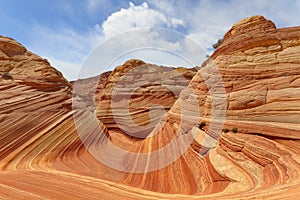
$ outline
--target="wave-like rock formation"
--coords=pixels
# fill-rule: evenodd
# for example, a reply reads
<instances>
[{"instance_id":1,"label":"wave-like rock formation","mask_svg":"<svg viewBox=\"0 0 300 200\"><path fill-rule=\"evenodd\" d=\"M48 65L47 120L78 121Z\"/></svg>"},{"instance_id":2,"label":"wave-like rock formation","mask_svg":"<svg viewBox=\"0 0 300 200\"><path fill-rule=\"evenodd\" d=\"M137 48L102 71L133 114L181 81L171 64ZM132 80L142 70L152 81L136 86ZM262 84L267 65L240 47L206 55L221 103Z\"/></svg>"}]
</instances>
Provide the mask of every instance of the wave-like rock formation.
<instances>
[{"instance_id":1,"label":"wave-like rock formation","mask_svg":"<svg viewBox=\"0 0 300 200\"><path fill-rule=\"evenodd\" d=\"M188 69L182 68L175 68L159 66L148 64L140 60L130 60L119 66L110 74L104 86L103 92L95 91L95 97L97 104L96 114L100 121L109 129L122 129L128 134L138 138L145 138L158 123L163 113L171 108L178 97L181 90L188 86L189 82L197 72L197 68ZM136 124L140 128L135 128Z\"/></svg>"},{"instance_id":2,"label":"wave-like rock formation","mask_svg":"<svg viewBox=\"0 0 300 200\"><path fill-rule=\"evenodd\" d=\"M0 199L294 199L300 195L300 54L300 27L277 29L274 23L260 16L255 16L240 21L226 33L221 44L208 61L203 63L200 69L170 68L148 64L140 60L130 60L113 70L98 77L78 81L71 84L45 60L31 53L13 39L0 36Z\"/></svg>"}]
</instances>

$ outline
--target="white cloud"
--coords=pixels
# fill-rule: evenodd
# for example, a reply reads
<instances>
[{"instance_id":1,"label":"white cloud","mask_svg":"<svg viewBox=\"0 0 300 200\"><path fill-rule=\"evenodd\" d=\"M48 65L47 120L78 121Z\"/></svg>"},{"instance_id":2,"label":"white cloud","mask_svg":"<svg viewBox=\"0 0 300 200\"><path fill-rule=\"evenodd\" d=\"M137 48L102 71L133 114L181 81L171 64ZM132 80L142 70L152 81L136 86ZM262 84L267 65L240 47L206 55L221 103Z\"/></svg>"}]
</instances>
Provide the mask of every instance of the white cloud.
<instances>
[{"instance_id":1,"label":"white cloud","mask_svg":"<svg viewBox=\"0 0 300 200\"><path fill-rule=\"evenodd\" d=\"M83 70L81 76L86 77L104 72L99 68L106 68L109 63L113 62L117 65L121 64L131 58L138 58L153 63L180 66L187 62L175 54L182 54L185 47L183 42L185 38L174 31L169 30L169 28L173 29L180 26L184 26L185 22L182 20L174 17L170 17L167 15L150 8L146 2L140 5L134 5L131 1L128 8L124 8L110 15L102 24L96 26L97 31L99 34L95 37L97 41L102 41L96 51L85 66L87 70ZM110 71L114 66L109 68Z\"/></svg>"},{"instance_id":2,"label":"white cloud","mask_svg":"<svg viewBox=\"0 0 300 200\"><path fill-rule=\"evenodd\" d=\"M140 46L147 47L161 47L185 56L188 54L193 55L193 60L200 65L199 57L203 57L203 54L208 54L210 46L224 35L227 30L235 23L243 18L259 14L274 21L278 27L300 25L299 16L300 2L274 0L271 4L266 0L241 1L237 0L219 1L212 0L194 1L160 0L149 0L145 3L137 5L123 1L119 3L108 0L86 0L85 5L86 12L81 15L97 16L101 15L105 9L110 10L111 13L106 17L102 17L98 24L90 26L88 30L75 31L72 26L62 28L58 26L55 30L49 28L45 25L34 26L30 31L31 36L29 37L32 42L28 47L35 52L48 58L54 66L63 72L68 79L76 79L75 72L77 72L89 53L98 45L121 33L127 32L131 30L137 30L142 27L157 27L174 29L181 31L190 38L194 40L199 46L196 46L191 41L186 43L186 39L182 37L176 37L171 33L158 33L154 30L144 29L142 34L133 36L130 34L125 34L121 41L110 43L103 55L113 55L119 57L127 47L137 48ZM135 56L143 60L143 58L149 62L154 62L172 65L182 65L181 61L176 60L172 55L167 56L166 53L154 52L149 50L143 51L140 50L135 53L131 53L126 56L121 56L124 59ZM68 7L68 12L72 13L72 7ZM203 50L198 53L200 45ZM101 59L95 62L101 63ZM69 73L67 70L73 70Z\"/></svg>"},{"instance_id":3,"label":"white cloud","mask_svg":"<svg viewBox=\"0 0 300 200\"><path fill-rule=\"evenodd\" d=\"M89 29L82 33L78 33L69 27L59 27L54 30L41 25L34 25L30 34L32 42L29 47L42 56L46 57L54 67L63 72L63 73L67 79L71 80L78 79L77 75L80 70L81 66L92 50L100 44L121 33L142 27L163 27L174 28L185 25L183 20L172 17L171 18L162 13L149 8L148 4L144 3L140 5L135 5L130 2L129 7L120 9L120 10L111 14L101 25L97 24ZM161 35L154 31L145 28L140 35L136 35L132 37L121 37L123 40L116 43L110 43L110 45L105 51L94 63L95 68L101 63L101 58L103 61L103 56L110 54L116 57L123 53L121 49L126 49L133 46L137 48L140 46L146 47L157 46L173 51L178 51L182 48L178 41L169 41L169 34ZM102 3L107 1L98 2L100 1L89 0L87 3L87 8L90 12ZM157 54L152 54L152 58L156 58L154 60L162 59L166 60L166 56L159 58ZM98 75L93 73L97 73L97 69L95 69L85 75L87 76ZM150 56L143 55L151 62ZM140 51L137 57L142 55Z\"/></svg>"},{"instance_id":4,"label":"white cloud","mask_svg":"<svg viewBox=\"0 0 300 200\"><path fill-rule=\"evenodd\" d=\"M139 27L164 27L175 28L178 26L182 26L186 23L183 20L175 18L171 18L164 14L155 10L149 8L148 4L145 1L143 4L135 6L132 2L129 3L130 7L127 9L123 9L123 8L119 11L112 14L108 17L106 21L104 21L102 25L104 34L108 38L129 30Z\"/></svg>"},{"instance_id":5,"label":"white cloud","mask_svg":"<svg viewBox=\"0 0 300 200\"><path fill-rule=\"evenodd\" d=\"M185 21L187 28L186 34L208 50L208 48L226 33L231 27L235 23L244 18L256 15L262 15L271 20L279 27L295 26L300 24L299 16L300 2L291 0L282 1L280 0L274 0L271 4L269 0L260 0L244 1L236 0L220 1L214 0L192 1L184 1L170 0L166 1L162 0L149 0L148 3L154 7L160 12L167 13L173 17L175 16Z\"/></svg>"}]
</instances>

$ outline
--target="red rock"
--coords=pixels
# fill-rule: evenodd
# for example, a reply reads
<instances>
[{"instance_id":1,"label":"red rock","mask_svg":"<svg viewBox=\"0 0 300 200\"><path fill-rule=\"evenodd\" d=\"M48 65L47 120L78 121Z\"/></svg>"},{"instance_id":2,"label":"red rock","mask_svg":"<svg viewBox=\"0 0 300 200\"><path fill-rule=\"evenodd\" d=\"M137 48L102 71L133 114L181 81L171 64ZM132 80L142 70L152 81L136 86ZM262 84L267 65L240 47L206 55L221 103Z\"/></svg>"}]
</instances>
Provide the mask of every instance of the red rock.
<instances>
[{"instance_id":1,"label":"red rock","mask_svg":"<svg viewBox=\"0 0 300 200\"><path fill-rule=\"evenodd\" d=\"M300 27L278 29L269 21L259 15L239 21L225 35L222 43L212 56L212 60L204 62L200 70L179 68L168 68L147 64L140 60L131 60L118 67L113 71L100 76L76 82L78 87L71 100L71 84L45 60L28 51L21 45L10 38L0 37L0 73L7 72L6 77L0 79L0 198L7 199L38 199L42 198L57 199L192 199L294 199L300 195L300 127L299 123L300 107L300 49ZM105 155L116 163L124 165L128 171L119 171L98 161L91 153L104 151ZM159 161L163 162L183 150L182 154L173 162L157 170L148 170L152 166L156 166ZM163 115L155 109L152 113L153 124L147 109L156 104L161 105L167 112ZM213 113L220 114L226 108L223 132L217 130L222 123L222 117L211 119ZM158 158L152 153L165 147L176 138L180 138L166 151L161 151ZM101 76L95 91L85 90L84 85L90 87ZM125 156L114 149L109 149L112 144L127 151ZM82 103L82 107L76 107L71 110L70 101ZM93 112L98 117L92 122ZM205 122L204 127L199 127L200 122ZM86 110L82 108L93 107L97 108ZM84 135L77 135L80 129ZM219 82L218 73L224 88ZM196 134L193 139L189 133ZM96 130L101 129L102 135Z\"/></svg>"}]
</instances>

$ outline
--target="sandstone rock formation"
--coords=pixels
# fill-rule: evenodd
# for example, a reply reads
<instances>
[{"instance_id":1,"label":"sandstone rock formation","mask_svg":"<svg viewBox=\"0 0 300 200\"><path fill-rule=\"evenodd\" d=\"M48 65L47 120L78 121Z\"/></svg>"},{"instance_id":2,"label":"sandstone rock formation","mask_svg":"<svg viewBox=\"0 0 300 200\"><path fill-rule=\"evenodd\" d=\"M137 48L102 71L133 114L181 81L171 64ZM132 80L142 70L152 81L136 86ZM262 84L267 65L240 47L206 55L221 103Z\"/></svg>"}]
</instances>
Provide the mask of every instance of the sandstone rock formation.
<instances>
[{"instance_id":1,"label":"sandstone rock formation","mask_svg":"<svg viewBox=\"0 0 300 200\"><path fill-rule=\"evenodd\" d=\"M169 68L147 64L140 60L131 60L101 76L76 82L71 85L63 76L46 61L28 51L21 45L10 38L0 37L0 198L5 199L190 199L292 199L300 195L300 70L300 36L300 27L277 29L274 23L260 16L255 16L240 21L226 33L221 44L208 61L203 63L201 69ZM96 158L98 154L119 167L121 171ZM95 90L85 90L96 84Z\"/></svg>"},{"instance_id":2,"label":"sandstone rock formation","mask_svg":"<svg viewBox=\"0 0 300 200\"><path fill-rule=\"evenodd\" d=\"M130 60L115 69L110 75L104 87L103 93L96 93L96 101L98 102L96 115L102 123L103 122L108 129L116 128L117 129L121 128L128 134L138 138L145 138L157 124L164 112L170 109L178 97L181 90L187 86L192 78L197 72L196 68L189 69L181 68L176 68L165 67L148 64L140 60ZM136 123L139 127L138 130L135 126ZM144 129L140 127L144 125Z\"/></svg>"}]
</instances>

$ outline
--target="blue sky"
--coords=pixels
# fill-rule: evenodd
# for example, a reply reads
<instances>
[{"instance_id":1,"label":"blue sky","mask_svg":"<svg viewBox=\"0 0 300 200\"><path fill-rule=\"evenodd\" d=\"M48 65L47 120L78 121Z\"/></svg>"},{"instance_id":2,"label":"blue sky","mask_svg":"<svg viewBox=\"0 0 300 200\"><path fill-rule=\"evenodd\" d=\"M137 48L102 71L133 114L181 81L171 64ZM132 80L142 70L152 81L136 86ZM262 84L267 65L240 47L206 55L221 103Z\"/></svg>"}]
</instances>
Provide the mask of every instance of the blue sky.
<instances>
[{"instance_id":1,"label":"blue sky","mask_svg":"<svg viewBox=\"0 0 300 200\"><path fill-rule=\"evenodd\" d=\"M188 37L201 46L203 50L202 54L211 54L210 46L218 39L222 37L227 30L240 19L254 15L262 15L271 20L279 27L300 26L300 1L288 0L254 0L250 1L232 0L189 0L185 1L167 0L130 1L118 0L28 0L21 1L17 0L0 0L0 35L11 37L23 44L29 50L49 60L51 64L62 72L67 79L72 80L77 79L80 68L92 51L99 45L124 32L143 27L151 27L166 28L178 31ZM167 33L157 36L153 32L142 33L141 38L133 37L123 37L126 41L122 45L132 46L133 42L138 47L139 43L150 46L157 42L177 52L193 51L187 48L191 46L181 41L174 41L176 37ZM160 64L182 66L185 63L164 54L160 55L159 52L150 52L148 50L143 53L131 54L114 63L119 64L130 57L135 57ZM111 53L118 57L118 51L109 50L105 53ZM100 72L96 70L87 75L95 75ZM101 64L101 57L97 64Z\"/></svg>"}]
</instances>

